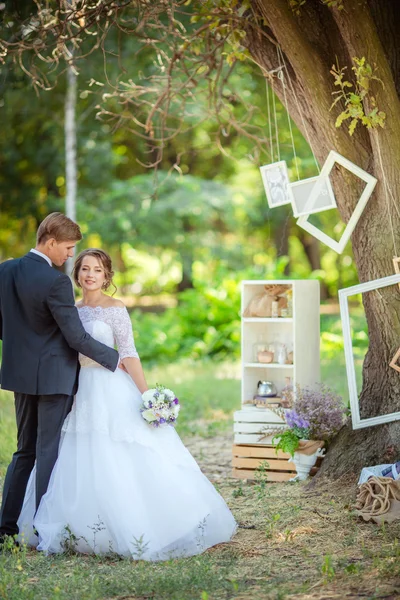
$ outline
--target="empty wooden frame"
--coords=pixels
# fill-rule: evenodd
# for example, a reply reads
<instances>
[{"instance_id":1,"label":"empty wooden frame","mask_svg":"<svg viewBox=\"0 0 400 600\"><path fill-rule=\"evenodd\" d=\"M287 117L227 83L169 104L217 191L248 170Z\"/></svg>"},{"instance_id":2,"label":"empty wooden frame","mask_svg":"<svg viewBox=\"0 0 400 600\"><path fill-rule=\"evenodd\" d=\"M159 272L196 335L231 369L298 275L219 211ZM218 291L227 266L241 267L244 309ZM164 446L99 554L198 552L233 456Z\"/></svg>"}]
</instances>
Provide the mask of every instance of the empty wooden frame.
<instances>
[{"instance_id":1,"label":"empty wooden frame","mask_svg":"<svg viewBox=\"0 0 400 600\"><path fill-rule=\"evenodd\" d=\"M367 202L371 195L377 182L376 178L371 175L335 151L331 151L320 173L320 177L329 177L331 171L336 163L342 166L364 181L366 185L339 241L333 239L308 221L308 215L303 215L298 219L297 224L326 245L338 253L341 254L347 244L356 225L362 214Z\"/></svg>"},{"instance_id":2,"label":"empty wooden frame","mask_svg":"<svg viewBox=\"0 0 400 600\"><path fill-rule=\"evenodd\" d=\"M357 390L355 369L352 344L348 299L349 297L366 292L376 290L400 283L400 274L398 274L339 290L339 300L343 331L345 357L350 403L353 430L390 422L400 420L400 412L391 413L370 418L361 419L360 415L359 400ZM393 358L392 362L396 359L395 364L400 355Z\"/></svg>"}]
</instances>

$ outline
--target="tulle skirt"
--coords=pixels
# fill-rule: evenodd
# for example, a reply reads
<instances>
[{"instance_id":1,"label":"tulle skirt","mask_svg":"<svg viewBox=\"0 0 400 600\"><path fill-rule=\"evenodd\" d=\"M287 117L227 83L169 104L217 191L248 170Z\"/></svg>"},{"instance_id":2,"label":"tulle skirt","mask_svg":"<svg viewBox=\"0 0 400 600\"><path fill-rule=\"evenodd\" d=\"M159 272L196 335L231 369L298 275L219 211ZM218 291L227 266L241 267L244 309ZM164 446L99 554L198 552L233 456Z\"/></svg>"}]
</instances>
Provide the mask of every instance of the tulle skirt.
<instances>
[{"instance_id":1,"label":"tulle skirt","mask_svg":"<svg viewBox=\"0 0 400 600\"><path fill-rule=\"evenodd\" d=\"M85 553L107 554L112 553L147 560L161 560L197 554L218 543L229 541L236 529L236 523L225 502L201 471L173 428L166 426L156 429L149 426L140 415L141 394L129 376L120 369L113 373L99 367L86 367L81 369L79 387L72 410L64 423L58 459L52 474L47 493L43 497L35 517L35 468L31 474L19 523L19 538L47 553L58 553L69 550ZM33 525L38 532L38 536L33 535Z\"/></svg>"}]
</instances>

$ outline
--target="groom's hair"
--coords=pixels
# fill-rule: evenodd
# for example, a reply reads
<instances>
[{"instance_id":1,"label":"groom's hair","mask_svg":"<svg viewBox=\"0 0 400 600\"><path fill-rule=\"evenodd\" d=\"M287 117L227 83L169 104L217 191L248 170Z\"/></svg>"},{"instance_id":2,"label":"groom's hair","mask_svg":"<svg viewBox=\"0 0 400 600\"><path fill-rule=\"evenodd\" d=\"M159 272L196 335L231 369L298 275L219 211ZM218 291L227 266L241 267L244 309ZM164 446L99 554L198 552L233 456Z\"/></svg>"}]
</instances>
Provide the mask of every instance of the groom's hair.
<instances>
[{"instance_id":1,"label":"groom's hair","mask_svg":"<svg viewBox=\"0 0 400 600\"><path fill-rule=\"evenodd\" d=\"M82 239L82 234L78 225L64 214L57 212L55 212L50 214L41 222L37 231L37 244L43 244L49 239L54 238L57 242L72 241L78 241Z\"/></svg>"}]
</instances>

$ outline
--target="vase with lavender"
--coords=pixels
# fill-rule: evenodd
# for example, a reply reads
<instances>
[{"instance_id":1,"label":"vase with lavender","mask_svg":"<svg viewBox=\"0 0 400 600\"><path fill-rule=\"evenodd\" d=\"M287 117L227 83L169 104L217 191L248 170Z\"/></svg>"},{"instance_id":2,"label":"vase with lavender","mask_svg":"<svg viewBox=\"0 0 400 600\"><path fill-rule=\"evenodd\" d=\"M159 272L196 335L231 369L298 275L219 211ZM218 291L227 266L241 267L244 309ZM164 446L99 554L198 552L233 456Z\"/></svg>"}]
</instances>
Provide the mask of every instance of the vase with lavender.
<instances>
[{"instance_id":1,"label":"vase with lavender","mask_svg":"<svg viewBox=\"0 0 400 600\"><path fill-rule=\"evenodd\" d=\"M324 454L323 446L336 435L345 422L346 408L341 397L324 384L317 384L316 388L312 389L308 387L303 388L297 386L293 409L285 412L285 418L288 428L283 432L274 437L272 441L278 440L276 444L276 450L283 450L291 455L291 461L295 463L297 474L296 479L302 480L307 478L311 469L315 464L318 458Z\"/></svg>"}]
</instances>

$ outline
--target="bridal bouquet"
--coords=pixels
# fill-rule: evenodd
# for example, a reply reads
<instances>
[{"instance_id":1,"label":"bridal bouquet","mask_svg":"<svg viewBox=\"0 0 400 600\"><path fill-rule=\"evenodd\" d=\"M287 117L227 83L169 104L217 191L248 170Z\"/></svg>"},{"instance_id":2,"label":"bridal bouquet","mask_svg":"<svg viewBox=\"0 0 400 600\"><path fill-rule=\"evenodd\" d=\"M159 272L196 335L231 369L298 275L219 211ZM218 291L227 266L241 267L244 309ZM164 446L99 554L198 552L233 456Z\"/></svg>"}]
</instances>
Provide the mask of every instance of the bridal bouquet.
<instances>
[{"instance_id":1,"label":"bridal bouquet","mask_svg":"<svg viewBox=\"0 0 400 600\"><path fill-rule=\"evenodd\" d=\"M169 389L157 384L155 388L151 388L142 394L143 403L140 409L142 416L146 422L154 427L158 427L165 424L175 424L180 410L180 404L174 393Z\"/></svg>"}]
</instances>

